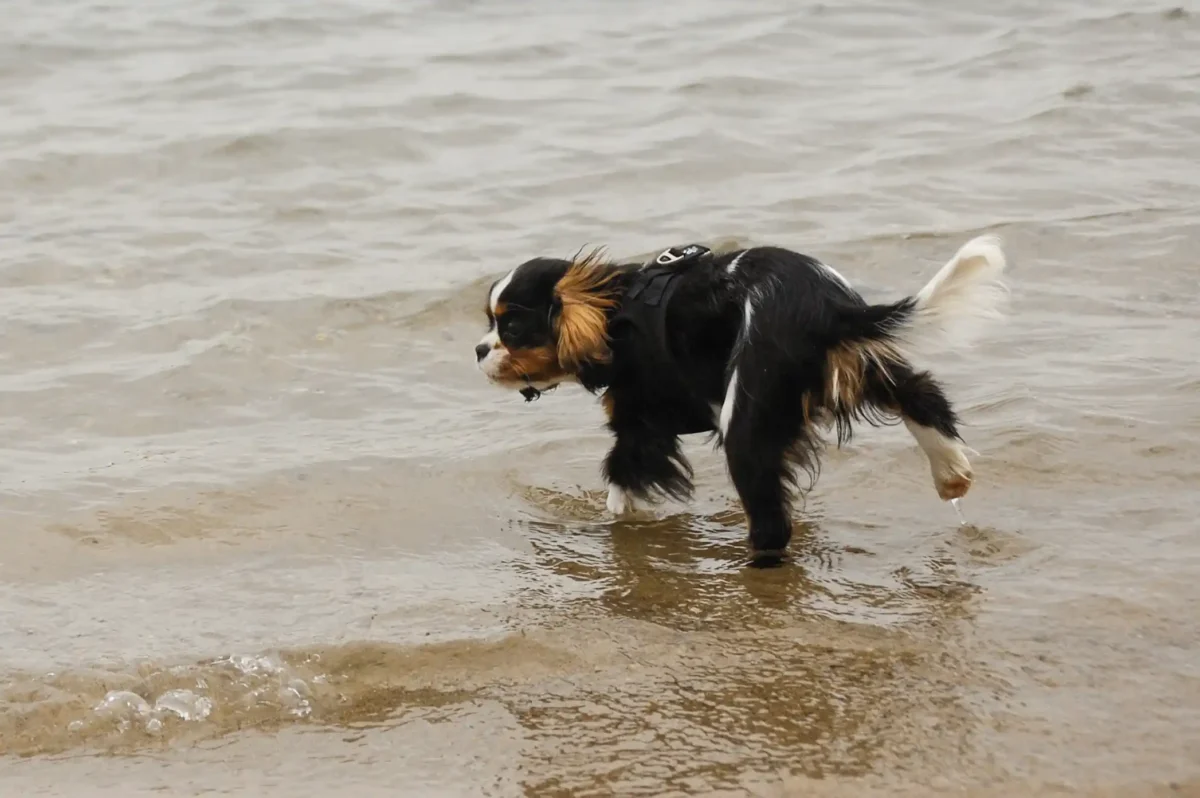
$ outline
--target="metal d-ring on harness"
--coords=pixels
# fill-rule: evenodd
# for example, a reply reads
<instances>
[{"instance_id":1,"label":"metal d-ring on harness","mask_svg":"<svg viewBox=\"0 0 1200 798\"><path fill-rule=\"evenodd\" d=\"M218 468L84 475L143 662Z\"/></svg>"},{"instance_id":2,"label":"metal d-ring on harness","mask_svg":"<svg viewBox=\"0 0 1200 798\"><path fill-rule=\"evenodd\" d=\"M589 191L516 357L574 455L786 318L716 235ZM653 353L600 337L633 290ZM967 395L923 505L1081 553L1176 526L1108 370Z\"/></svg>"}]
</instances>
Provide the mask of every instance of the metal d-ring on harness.
<instances>
[{"instance_id":1,"label":"metal d-ring on harness","mask_svg":"<svg viewBox=\"0 0 1200 798\"><path fill-rule=\"evenodd\" d=\"M651 317L636 320L652 322L651 332L659 355L665 355L667 346L666 323L666 308L672 295L679 284L678 280L692 263L711 256L711 250L698 244L692 244L679 248L669 248L639 269L632 285L626 294L620 315ZM639 311L638 305L655 309L651 312Z\"/></svg>"}]
</instances>

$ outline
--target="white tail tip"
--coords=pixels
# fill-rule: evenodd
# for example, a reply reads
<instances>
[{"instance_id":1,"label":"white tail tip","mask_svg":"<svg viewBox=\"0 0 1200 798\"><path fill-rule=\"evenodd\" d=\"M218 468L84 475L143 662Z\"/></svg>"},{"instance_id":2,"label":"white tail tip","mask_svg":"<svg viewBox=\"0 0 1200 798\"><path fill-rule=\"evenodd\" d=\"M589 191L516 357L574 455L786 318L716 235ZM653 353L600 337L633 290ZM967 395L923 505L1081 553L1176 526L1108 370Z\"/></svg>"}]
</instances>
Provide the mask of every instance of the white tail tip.
<instances>
[{"instance_id":1,"label":"white tail tip","mask_svg":"<svg viewBox=\"0 0 1200 798\"><path fill-rule=\"evenodd\" d=\"M898 332L897 338L905 349L917 355L925 355L941 349L968 347L991 322L1002 317L1009 295L1008 288L1003 279L1008 262L998 235L983 235L966 242L955 254L914 297L913 314Z\"/></svg>"}]
</instances>

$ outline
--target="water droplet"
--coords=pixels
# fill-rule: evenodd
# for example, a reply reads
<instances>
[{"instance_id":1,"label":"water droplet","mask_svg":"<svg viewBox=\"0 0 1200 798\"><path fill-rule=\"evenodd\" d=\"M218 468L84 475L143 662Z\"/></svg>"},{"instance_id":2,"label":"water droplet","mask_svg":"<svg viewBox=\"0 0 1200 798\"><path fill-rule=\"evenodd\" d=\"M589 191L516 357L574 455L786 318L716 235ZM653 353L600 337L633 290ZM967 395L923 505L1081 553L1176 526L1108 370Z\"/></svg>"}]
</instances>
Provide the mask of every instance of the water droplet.
<instances>
[{"instance_id":1,"label":"water droplet","mask_svg":"<svg viewBox=\"0 0 1200 798\"><path fill-rule=\"evenodd\" d=\"M967 526L967 521L962 511L959 498L950 499L950 502L954 509L959 519L960 525Z\"/></svg>"},{"instance_id":2,"label":"water droplet","mask_svg":"<svg viewBox=\"0 0 1200 798\"><path fill-rule=\"evenodd\" d=\"M70 732L75 733L79 732L83 730L85 726L84 721L80 720L76 720L67 725L67 730Z\"/></svg>"},{"instance_id":3,"label":"water droplet","mask_svg":"<svg viewBox=\"0 0 1200 798\"><path fill-rule=\"evenodd\" d=\"M153 735L157 735L161 733L163 729L163 722L158 718L151 718L146 725L146 732Z\"/></svg>"}]
</instances>

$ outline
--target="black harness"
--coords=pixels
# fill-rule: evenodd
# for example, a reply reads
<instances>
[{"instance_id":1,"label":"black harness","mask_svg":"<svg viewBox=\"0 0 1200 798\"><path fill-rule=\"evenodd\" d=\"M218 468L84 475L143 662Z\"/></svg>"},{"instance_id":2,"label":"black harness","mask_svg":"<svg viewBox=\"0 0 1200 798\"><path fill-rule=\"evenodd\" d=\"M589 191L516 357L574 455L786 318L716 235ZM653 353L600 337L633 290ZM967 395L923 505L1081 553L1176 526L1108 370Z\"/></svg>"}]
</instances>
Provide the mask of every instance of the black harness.
<instances>
[{"instance_id":1,"label":"black harness","mask_svg":"<svg viewBox=\"0 0 1200 798\"><path fill-rule=\"evenodd\" d=\"M677 434L712 431L713 427L711 409L696 396L670 348L666 321L668 305L687 269L712 258L711 249L698 244L668 249L638 269L618 311L610 322L610 331L616 345L635 349L640 381L654 385L653 395L662 396L664 408L669 408L670 421Z\"/></svg>"}]
</instances>

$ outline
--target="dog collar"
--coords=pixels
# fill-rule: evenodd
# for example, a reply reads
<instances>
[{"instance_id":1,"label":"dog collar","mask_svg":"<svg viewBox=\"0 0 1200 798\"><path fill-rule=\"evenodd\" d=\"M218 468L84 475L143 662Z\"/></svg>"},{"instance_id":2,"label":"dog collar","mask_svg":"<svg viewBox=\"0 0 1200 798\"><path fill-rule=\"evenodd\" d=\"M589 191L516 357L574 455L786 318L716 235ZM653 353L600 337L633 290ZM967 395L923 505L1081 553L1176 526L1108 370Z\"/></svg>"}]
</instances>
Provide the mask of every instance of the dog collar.
<instances>
[{"instance_id":1,"label":"dog collar","mask_svg":"<svg viewBox=\"0 0 1200 798\"><path fill-rule=\"evenodd\" d=\"M527 403L536 400L544 393L550 392L556 389L559 385L555 384L543 389L538 389L529 384L526 387L519 390L519 394L524 398Z\"/></svg>"}]
</instances>

